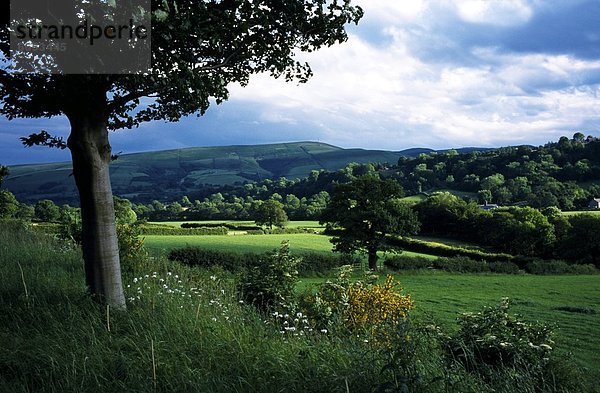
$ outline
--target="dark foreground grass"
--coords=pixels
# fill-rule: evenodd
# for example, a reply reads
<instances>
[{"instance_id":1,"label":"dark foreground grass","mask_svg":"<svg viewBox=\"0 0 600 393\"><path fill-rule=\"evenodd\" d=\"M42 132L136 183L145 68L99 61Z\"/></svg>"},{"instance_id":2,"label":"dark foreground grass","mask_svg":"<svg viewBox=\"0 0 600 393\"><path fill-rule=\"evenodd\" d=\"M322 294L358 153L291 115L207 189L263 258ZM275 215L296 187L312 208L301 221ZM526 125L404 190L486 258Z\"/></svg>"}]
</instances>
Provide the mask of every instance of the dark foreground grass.
<instances>
[{"instance_id":1,"label":"dark foreground grass","mask_svg":"<svg viewBox=\"0 0 600 393\"><path fill-rule=\"evenodd\" d=\"M284 332L251 307L239 303L233 280L222 272L191 269L158 258L124 266L128 312L119 312L104 307L88 298L83 285L83 270L79 251L47 238L39 238L15 224L1 223L0 228L0 369L0 392L348 392L369 392L391 381L389 371L380 372L390 355L356 337L315 332ZM535 385L513 377L511 373L500 373L495 381L484 381L456 366L449 367L434 341L420 340L421 344L412 349L409 367L415 378L407 379L411 391L454 392L537 392ZM543 391L584 391L578 379L571 378L572 383ZM415 285L415 298L423 296ZM405 388L396 383L397 392Z\"/></svg>"}]
</instances>

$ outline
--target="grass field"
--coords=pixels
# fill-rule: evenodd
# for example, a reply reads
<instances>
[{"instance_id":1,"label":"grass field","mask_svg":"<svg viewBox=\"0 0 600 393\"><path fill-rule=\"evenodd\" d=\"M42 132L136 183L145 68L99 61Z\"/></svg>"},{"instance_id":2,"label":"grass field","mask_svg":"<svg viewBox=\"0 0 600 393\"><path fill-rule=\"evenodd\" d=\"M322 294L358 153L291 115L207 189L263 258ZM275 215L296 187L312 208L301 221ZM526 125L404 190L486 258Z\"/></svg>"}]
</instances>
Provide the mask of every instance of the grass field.
<instances>
[{"instance_id":1,"label":"grass field","mask_svg":"<svg viewBox=\"0 0 600 393\"><path fill-rule=\"evenodd\" d=\"M222 284L229 292L228 279L218 283L206 273L157 259L148 261L147 272L175 268L175 278L196 285L196 275L206 275L201 287L209 289L200 303L189 303L181 295L145 305L130 301L130 313L111 313L111 317L84 295L82 266L79 251L59 248L49 241L36 243L30 234L7 230L0 225L0 272L3 278L0 282L0 342L5 350L0 358L0 391L95 391L307 391L311 385L314 391L370 391L358 362L365 361L342 344L315 341L294 343L281 340L278 331L269 332L259 316L251 319L245 309L238 309L236 296L228 303L233 324L222 318L223 310L213 307L214 294L224 294ZM512 312L522 314L522 319L555 325L558 353L572 351L577 362L587 370L585 378L597 387L600 370L600 276L477 275L425 272L395 274L407 294L411 294L416 307L412 313L417 318L431 318L447 328L456 328L455 319L462 311L479 311L484 306L497 304L503 296L513 300ZM204 247L260 252L275 248L281 240L290 239L292 251L329 252L331 246L326 235L192 236L186 242ZM181 236L147 236L146 245L159 254L181 242ZM323 278L302 278L298 291L323 282ZM158 378L151 378L156 351ZM12 383L13 389L2 383L4 377ZM134 287L126 290L129 297L135 294ZM127 274L125 284L136 282Z\"/></svg>"},{"instance_id":2,"label":"grass field","mask_svg":"<svg viewBox=\"0 0 600 393\"><path fill-rule=\"evenodd\" d=\"M523 319L555 325L557 347L563 350L572 351L575 359L580 365L587 368L594 378L600 378L600 276L544 276L522 275L475 275L432 272L430 273L404 273L395 275L404 289L414 300L416 307L412 313L423 316L430 315L437 322L447 326L454 322L461 312L479 311L483 306L497 304L504 297L509 297L513 303L512 312L522 315ZM308 279L301 279L300 290L323 281L323 279Z\"/></svg>"},{"instance_id":3,"label":"grass field","mask_svg":"<svg viewBox=\"0 0 600 393\"><path fill-rule=\"evenodd\" d=\"M600 209L595 209L597 210L593 210L573 211L564 211L560 213L563 215L570 216L580 214L585 214L600 215Z\"/></svg>"},{"instance_id":4,"label":"grass field","mask_svg":"<svg viewBox=\"0 0 600 393\"><path fill-rule=\"evenodd\" d=\"M228 236L169 236L151 235L145 236L144 246L151 254L156 256L168 253L171 249L188 246L195 246L210 249L216 249L226 251L259 253L271 251L279 247L282 241L289 240L291 252L297 254L314 252L321 253L330 253L332 249L332 245L329 241L330 237L322 235L306 234L278 234L274 235L250 235ZM422 256L430 258L436 258L431 255L409 252L407 251L402 254L412 256Z\"/></svg>"},{"instance_id":5,"label":"grass field","mask_svg":"<svg viewBox=\"0 0 600 393\"><path fill-rule=\"evenodd\" d=\"M560 348L569 348L580 365L589 367L591 372L600 377L600 354L600 341L597 336L600 331L600 276L544 276L522 275L474 275L434 272L430 273L404 273L396 275L407 293L411 294L417 306L415 313L422 315L430 315L442 324L451 324L461 312L476 311L487 305L497 304L503 296L513 300L513 311L522 315L525 319L555 324L558 335L557 343ZM258 253L273 250L284 240L289 240L292 252L299 253L315 252L329 253L332 246L327 236L306 234L286 235L220 236L146 236L145 245L151 254L160 255L173 248L190 245L211 249ZM299 286L299 290L324 281L320 279L304 278ZM403 253L407 255L433 256L408 252Z\"/></svg>"}]
</instances>

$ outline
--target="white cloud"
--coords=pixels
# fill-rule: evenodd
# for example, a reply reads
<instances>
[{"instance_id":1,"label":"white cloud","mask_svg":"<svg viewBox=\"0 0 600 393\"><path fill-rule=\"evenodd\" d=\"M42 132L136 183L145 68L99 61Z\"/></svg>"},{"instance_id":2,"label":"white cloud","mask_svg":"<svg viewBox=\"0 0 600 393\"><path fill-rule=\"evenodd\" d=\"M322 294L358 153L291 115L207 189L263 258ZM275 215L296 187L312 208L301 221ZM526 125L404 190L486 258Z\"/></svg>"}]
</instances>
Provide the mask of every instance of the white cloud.
<instances>
[{"instance_id":1,"label":"white cloud","mask_svg":"<svg viewBox=\"0 0 600 393\"><path fill-rule=\"evenodd\" d=\"M368 20L375 20L383 23L392 24L409 21L412 21L422 16L427 8L427 2L424 0L361 0L355 2L365 10L365 18Z\"/></svg>"},{"instance_id":2,"label":"white cloud","mask_svg":"<svg viewBox=\"0 0 600 393\"><path fill-rule=\"evenodd\" d=\"M526 1L516 0L464 0L453 2L459 16L465 21L473 23L501 26L515 26L527 22L533 14L532 8L528 5Z\"/></svg>"},{"instance_id":3,"label":"white cloud","mask_svg":"<svg viewBox=\"0 0 600 393\"><path fill-rule=\"evenodd\" d=\"M519 142L551 140L585 122L596 126L586 132L600 132L600 116L596 108L600 108L599 86L594 84L584 89L578 89L590 74L600 76L600 61L586 61L563 55L526 54L506 53L493 48L475 48L470 55L478 60L477 64L465 65L420 60L409 44L413 38L409 28L403 29L389 25L381 25L390 40L386 46L376 45L356 35L351 36L347 43L320 51L304 57L312 65L315 75L306 85L287 84L262 75L255 77L247 88L233 88L232 99L236 104L251 102L263 108L259 118L298 127L299 134L309 126L318 129L325 140L345 146L397 149L418 145L441 147L467 145L499 145Z\"/></svg>"}]
</instances>

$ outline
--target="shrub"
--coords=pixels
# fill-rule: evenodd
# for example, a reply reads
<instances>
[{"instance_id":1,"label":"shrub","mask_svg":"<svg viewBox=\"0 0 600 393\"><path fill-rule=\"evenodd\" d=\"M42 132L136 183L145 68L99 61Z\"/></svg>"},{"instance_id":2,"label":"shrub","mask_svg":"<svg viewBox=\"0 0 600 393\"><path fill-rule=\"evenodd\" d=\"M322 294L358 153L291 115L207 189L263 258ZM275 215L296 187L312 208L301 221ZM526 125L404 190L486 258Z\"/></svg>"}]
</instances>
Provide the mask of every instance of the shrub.
<instances>
[{"instance_id":1,"label":"shrub","mask_svg":"<svg viewBox=\"0 0 600 393\"><path fill-rule=\"evenodd\" d=\"M131 260L146 256L143 247L144 239L140 237L140 231L138 225L120 224L116 226L118 241L120 258L124 260Z\"/></svg>"},{"instance_id":2,"label":"shrub","mask_svg":"<svg viewBox=\"0 0 600 393\"><path fill-rule=\"evenodd\" d=\"M225 226L207 227L200 227L178 228L167 226L144 225L140 227L140 234L147 235L187 236L218 235L228 235L228 230Z\"/></svg>"},{"instance_id":3,"label":"shrub","mask_svg":"<svg viewBox=\"0 0 600 393\"><path fill-rule=\"evenodd\" d=\"M299 266L299 273L304 276L306 275L323 274L327 273L334 269L344 265L350 265L359 264L361 260L357 257L349 254L333 254L311 253L302 254L302 260Z\"/></svg>"},{"instance_id":4,"label":"shrub","mask_svg":"<svg viewBox=\"0 0 600 393\"><path fill-rule=\"evenodd\" d=\"M408 311L414 307L410 295L400 295L402 289L392 276L388 275L383 284L370 284L360 281L350 284L347 290L348 306L345 318L347 326L352 330L365 329L370 330L378 341L388 343L391 338L387 329L390 327L396 327L400 321L408 316Z\"/></svg>"},{"instance_id":5,"label":"shrub","mask_svg":"<svg viewBox=\"0 0 600 393\"><path fill-rule=\"evenodd\" d=\"M168 259L180 262L189 266L195 266L207 268L217 266L231 272L238 272L244 270L248 265L255 264L262 257L258 254L249 253L243 254L233 252L212 250L189 246L183 248L171 250L168 255Z\"/></svg>"},{"instance_id":6,"label":"shrub","mask_svg":"<svg viewBox=\"0 0 600 393\"><path fill-rule=\"evenodd\" d=\"M597 274L598 270L592 265L587 264L583 265L572 264L559 260L545 260L537 259L526 264L525 269L528 273L542 275L578 274Z\"/></svg>"},{"instance_id":7,"label":"shrub","mask_svg":"<svg viewBox=\"0 0 600 393\"><path fill-rule=\"evenodd\" d=\"M490 270L488 264L484 261L477 261L465 256L457 256L450 258L442 257L434 260L433 264L434 268L451 272L474 273L489 272Z\"/></svg>"},{"instance_id":8,"label":"shrub","mask_svg":"<svg viewBox=\"0 0 600 393\"><path fill-rule=\"evenodd\" d=\"M495 273L508 274L516 274L523 273L515 263L508 261L503 262L492 262L488 263L489 268L491 272Z\"/></svg>"},{"instance_id":9,"label":"shrub","mask_svg":"<svg viewBox=\"0 0 600 393\"><path fill-rule=\"evenodd\" d=\"M475 313L464 313L459 320L460 329L446 340L447 352L452 362L456 362L472 373L476 374L485 381L505 391L513 391L518 385L518 391L571 391L566 385L579 383L569 374L568 363L564 359L560 359L561 366L555 358L554 351L553 331L547 326L542 324L526 322L514 315L509 314L510 301L504 298L497 307L486 307L483 311ZM510 384L515 385L511 389Z\"/></svg>"},{"instance_id":10,"label":"shrub","mask_svg":"<svg viewBox=\"0 0 600 393\"><path fill-rule=\"evenodd\" d=\"M315 324L317 329L326 330L333 330L337 332L366 333L380 344L388 344L391 337L391 329L396 329L398 323L408 315L409 310L414 308L410 295L402 295L398 284L390 274L382 284L376 284L377 276L368 276L365 281L350 282L352 266L346 265L339 268L338 277L333 281L328 281L320 285L314 293L304 293L300 299L301 307Z\"/></svg>"},{"instance_id":11,"label":"shrub","mask_svg":"<svg viewBox=\"0 0 600 393\"><path fill-rule=\"evenodd\" d=\"M394 270L419 270L431 268L433 261L430 259L422 257L413 257L402 255L393 255L395 256L387 257L384 261L384 266Z\"/></svg>"},{"instance_id":12,"label":"shrub","mask_svg":"<svg viewBox=\"0 0 600 393\"><path fill-rule=\"evenodd\" d=\"M496 253L492 253L479 250L441 244L433 244L429 242L413 239L401 237L390 237L388 240L389 244L404 250L423 253L445 257L464 256L479 260L498 261L510 260L514 257L510 254Z\"/></svg>"},{"instance_id":13,"label":"shrub","mask_svg":"<svg viewBox=\"0 0 600 393\"><path fill-rule=\"evenodd\" d=\"M295 288L298 278L298 273L297 269L301 259L290 256L289 249L289 243L284 240L278 250L272 254L264 257L255 263L249 266L241 280L239 286L242 299L247 303L253 304L260 310L264 312L275 311L291 311L295 309Z\"/></svg>"},{"instance_id":14,"label":"shrub","mask_svg":"<svg viewBox=\"0 0 600 393\"><path fill-rule=\"evenodd\" d=\"M449 349L454 359L464 364L467 368L485 373L491 368L512 367L528 364L537 363L541 364L546 357L551 353L554 343L551 339L552 335L551 329L547 326L535 323L527 323L508 313L510 302L505 298L496 307L486 307L482 312L472 313L463 313L459 320L460 330L449 340Z\"/></svg>"}]
</instances>

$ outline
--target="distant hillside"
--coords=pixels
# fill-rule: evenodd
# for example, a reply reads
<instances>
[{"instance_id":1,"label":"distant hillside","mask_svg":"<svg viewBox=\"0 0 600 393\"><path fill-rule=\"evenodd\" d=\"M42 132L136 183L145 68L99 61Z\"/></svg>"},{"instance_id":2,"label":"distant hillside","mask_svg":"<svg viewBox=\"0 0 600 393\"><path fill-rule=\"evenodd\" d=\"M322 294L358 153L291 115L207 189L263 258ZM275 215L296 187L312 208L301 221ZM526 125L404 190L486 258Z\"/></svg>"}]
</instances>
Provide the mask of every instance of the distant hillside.
<instances>
[{"instance_id":1,"label":"distant hillside","mask_svg":"<svg viewBox=\"0 0 600 393\"><path fill-rule=\"evenodd\" d=\"M308 176L312 170L323 170L334 171L344 167L350 162L365 163L386 163L395 164L400 156L415 156L431 149L412 149L402 152L356 149L345 149L323 143L313 142L281 143L280 144L191 148L122 155L111 164L111 176L114 193L134 200L147 201L154 199L168 199L173 196L182 195L199 188L213 185L217 186L239 184L250 181L257 181L282 177L291 178L302 178ZM70 163L51 163L14 166L10 168L10 175L5 179L4 186L15 194L19 200L31 202L46 198L51 199L58 203L76 203L77 195Z\"/></svg>"}]
</instances>

